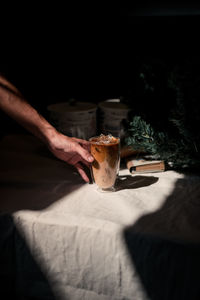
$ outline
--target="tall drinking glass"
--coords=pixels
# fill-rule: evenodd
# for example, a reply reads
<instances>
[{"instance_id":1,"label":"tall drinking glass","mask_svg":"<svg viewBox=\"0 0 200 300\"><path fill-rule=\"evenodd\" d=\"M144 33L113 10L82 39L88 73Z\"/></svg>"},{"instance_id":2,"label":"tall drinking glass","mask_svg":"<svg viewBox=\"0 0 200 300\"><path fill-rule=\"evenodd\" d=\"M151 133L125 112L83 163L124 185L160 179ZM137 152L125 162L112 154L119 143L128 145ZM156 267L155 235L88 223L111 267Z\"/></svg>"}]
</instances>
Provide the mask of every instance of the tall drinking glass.
<instances>
[{"instance_id":1,"label":"tall drinking glass","mask_svg":"<svg viewBox=\"0 0 200 300\"><path fill-rule=\"evenodd\" d=\"M119 171L120 157L120 139L116 137L109 135L101 135L94 137L90 138L91 152L94 158L91 169L92 173L93 182L98 186L98 190L103 192L104 191L115 191L115 184L117 176Z\"/></svg>"}]
</instances>

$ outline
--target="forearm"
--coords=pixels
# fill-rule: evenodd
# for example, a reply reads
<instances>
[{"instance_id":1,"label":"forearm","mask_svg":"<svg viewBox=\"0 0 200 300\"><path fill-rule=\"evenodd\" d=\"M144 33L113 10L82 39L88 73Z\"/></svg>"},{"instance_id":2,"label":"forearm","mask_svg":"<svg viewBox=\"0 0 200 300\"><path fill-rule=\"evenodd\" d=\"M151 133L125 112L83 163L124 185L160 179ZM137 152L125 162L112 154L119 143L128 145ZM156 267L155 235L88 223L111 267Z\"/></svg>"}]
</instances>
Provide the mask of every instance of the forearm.
<instances>
[{"instance_id":1,"label":"forearm","mask_svg":"<svg viewBox=\"0 0 200 300\"><path fill-rule=\"evenodd\" d=\"M1 74L0 75L0 85L4 88L8 90L21 97L22 97L22 95L20 91L9 81Z\"/></svg>"},{"instance_id":2,"label":"forearm","mask_svg":"<svg viewBox=\"0 0 200 300\"><path fill-rule=\"evenodd\" d=\"M39 138L45 143L49 145L50 142L56 133L55 128L50 124L25 100L20 96L7 89L0 84L0 108L8 115L15 120L25 128L33 134Z\"/></svg>"},{"instance_id":3,"label":"forearm","mask_svg":"<svg viewBox=\"0 0 200 300\"><path fill-rule=\"evenodd\" d=\"M7 81L0 76L0 109L4 111L8 115L37 137L41 139L47 146L52 153L59 159L64 161L69 164L73 165L77 170L85 182L89 182L89 179L83 167L83 164L87 166L94 160L90 153L89 148L89 142L79 139L75 138L71 138L60 133L27 102L21 95L18 90Z\"/></svg>"}]
</instances>

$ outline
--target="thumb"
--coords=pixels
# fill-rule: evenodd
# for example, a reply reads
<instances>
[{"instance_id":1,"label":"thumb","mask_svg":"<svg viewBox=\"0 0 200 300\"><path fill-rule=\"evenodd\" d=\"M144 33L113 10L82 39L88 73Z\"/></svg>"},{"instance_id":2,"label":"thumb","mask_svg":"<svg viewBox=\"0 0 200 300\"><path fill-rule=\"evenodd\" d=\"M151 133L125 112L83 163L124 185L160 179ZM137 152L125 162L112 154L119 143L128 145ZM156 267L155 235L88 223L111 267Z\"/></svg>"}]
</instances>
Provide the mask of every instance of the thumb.
<instances>
[{"instance_id":1,"label":"thumb","mask_svg":"<svg viewBox=\"0 0 200 300\"><path fill-rule=\"evenodd\" d=\"M94 159L93 157L88 150L85 149L77 143L76 146L75 150L76 150L79 155L85 160L91 163L91 161L92 163Z\"/></svg>"}]
</instances>

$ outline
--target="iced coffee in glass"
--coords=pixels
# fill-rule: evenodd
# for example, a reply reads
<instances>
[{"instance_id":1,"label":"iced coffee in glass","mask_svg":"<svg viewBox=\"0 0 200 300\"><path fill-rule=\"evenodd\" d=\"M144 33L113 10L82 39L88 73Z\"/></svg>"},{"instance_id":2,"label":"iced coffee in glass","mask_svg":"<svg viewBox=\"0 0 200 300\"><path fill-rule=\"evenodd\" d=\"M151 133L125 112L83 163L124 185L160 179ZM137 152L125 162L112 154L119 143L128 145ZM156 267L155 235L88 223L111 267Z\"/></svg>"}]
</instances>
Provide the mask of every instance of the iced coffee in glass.
<instances>
[{"instance_id":1,"label":"iced coffee in glass","mask_svg":"<svg viewBox=\"0 0 200 300\"><path fill-rule=\"evenodd\" d=\"M94 158L91 169L92 173L92 177L94 182L98 187L98 191L115 191L115 184L117 176L119 170L120 158L120 139L111 135L106 135L100 134L102 135L90 138L91 153Z\"/></svg>"}]
</instances>

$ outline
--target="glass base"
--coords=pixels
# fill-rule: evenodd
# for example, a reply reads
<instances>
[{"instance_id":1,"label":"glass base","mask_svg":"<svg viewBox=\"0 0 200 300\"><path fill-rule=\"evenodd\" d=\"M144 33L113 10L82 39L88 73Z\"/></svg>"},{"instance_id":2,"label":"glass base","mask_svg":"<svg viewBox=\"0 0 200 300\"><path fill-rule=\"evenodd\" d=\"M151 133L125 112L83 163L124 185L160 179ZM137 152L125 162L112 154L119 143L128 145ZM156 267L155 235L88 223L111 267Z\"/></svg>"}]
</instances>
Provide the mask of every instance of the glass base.
<instances>
[{"instance_id":1,"label":"glass base","mask_svg":"<svg viewBox=\"0 0 200 300\"><path fill-rule=\"evenodd\" d=\"M97 191L102 193L111 192L115 192L116 190L114 186L112 187L106 188L102 188L98 186L97 187Z\"/></svg>"}]
</instances>

